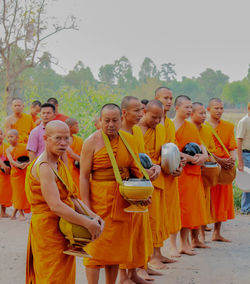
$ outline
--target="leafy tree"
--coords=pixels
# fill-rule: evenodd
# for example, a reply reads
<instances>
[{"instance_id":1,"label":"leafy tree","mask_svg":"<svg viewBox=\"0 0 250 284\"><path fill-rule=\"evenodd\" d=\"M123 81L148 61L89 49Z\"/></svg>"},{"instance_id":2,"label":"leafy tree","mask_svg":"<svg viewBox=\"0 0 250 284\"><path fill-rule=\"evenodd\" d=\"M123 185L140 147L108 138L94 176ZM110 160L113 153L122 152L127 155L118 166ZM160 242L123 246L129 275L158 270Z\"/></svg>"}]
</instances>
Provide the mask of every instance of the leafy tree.
<instances>
[{"instance_id":1,"label":"leafy tree","mask_svg":"<svg viewBox=\"0 0 250 284\"><path fill-rule=\"evenodd\" d=\"M246 81L238 81L234 82L226 84L223 90L222 97L224 99L230 103L236 105L246 105L247 103L250 99L250 87L248 82Z\"/></svg>"},{"instance_id":2,"label":"leafy tree","mask_svg":"<svg viewBox=\"0 0 250 284\"><path fill-rule=\"evenodd\" d=\"M115 83L116 78L115 77L115 66L112 64L107 64L105 65L100 67L98 76L100 80L100 81L106 85L113 86Z\"/></svg>"},{"instance_id":3,"label":"leafy tree","mask_svg":"<svg viewBox=\"0 0 250 284\"><path fill-rule=\"evenodd\" d=\"M160 70L160 79L163 81L169 82L176 79L176 75L177 75L174 69L175 65L176 64L168 63L164 63L166 64L162 64Z\"/></svg>"},{"instance_id":4,"label":"leafy tree","mask_svg":"<svg viewBox=\"0 0 250 284\"><path fill-rule=\"evenodd\" d=\"M148 78L155 78L159 79L159 73L155 64L150 58L146 57L143 62L141 66L141 69L139 73L139 81L143 83L146 83Z\"/></svg>"},{"instance_id":5,"label":"leafy tree","mask_svg":"<svg viewBox=\"0 0 250 284\"><path fill-rule=\"evenodd\" d=\"M134 89L136 90L131 91L131 95L132 95L139 98L140 100L145 99L151 100L154 99L155 91L159 86L163 86L164 84L157 78L148 78L146 81L146 83L143 83L139 85Z\"/></svg>"}]
</instances>

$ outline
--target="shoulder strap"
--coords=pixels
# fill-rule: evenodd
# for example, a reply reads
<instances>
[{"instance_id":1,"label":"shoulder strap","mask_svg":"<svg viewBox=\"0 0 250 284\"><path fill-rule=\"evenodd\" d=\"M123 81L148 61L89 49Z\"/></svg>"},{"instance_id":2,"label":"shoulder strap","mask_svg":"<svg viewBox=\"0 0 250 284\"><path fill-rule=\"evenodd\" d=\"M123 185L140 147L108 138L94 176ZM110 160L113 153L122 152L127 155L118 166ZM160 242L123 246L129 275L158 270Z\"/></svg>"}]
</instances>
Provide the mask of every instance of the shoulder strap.
<instances>
[{"instance_id":1,"label":"shoulder strap","mask_svg":"<svg viewBox=\"0 0 250 284\"><path fill-rule=\"evenodd\" d=\"M224 150L229 157L230 155L230 154L228 150L227 149L219 136L215 130L207 120L205 123L208 127L210 127L211 130L213 134L216 138Z\"/></svg>"}]
</instances>

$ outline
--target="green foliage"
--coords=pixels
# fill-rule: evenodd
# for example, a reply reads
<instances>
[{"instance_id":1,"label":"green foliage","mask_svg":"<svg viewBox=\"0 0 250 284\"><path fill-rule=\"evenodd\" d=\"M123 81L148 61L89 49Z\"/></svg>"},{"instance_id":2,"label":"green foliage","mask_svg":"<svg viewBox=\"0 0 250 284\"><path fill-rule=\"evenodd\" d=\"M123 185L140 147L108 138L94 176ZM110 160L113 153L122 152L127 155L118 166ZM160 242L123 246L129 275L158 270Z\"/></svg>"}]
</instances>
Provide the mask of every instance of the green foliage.
<instances>
[{"instance_id":1,"label":"green foliage","mask_svg":"<svg viewBox=\"0 0 250 284\"><path fill-rule=\"evenodd\" d=\"M242 81L238 81L230 83L227 83L224 87L222 94L222 98L228 102L232 104L237 104L242 105L247 104L247 103L250 99L250 83L246 80Z\"/></svg>"},{"instance_id":2,"label":"green foliage","mask_svg":"<svg viewBox=\"0 0 250 284\"><path fill-rule=\"evenodd\" d=\"M155 64L151 58L146 57L143 62L141 66L141 69L139 73L139 81L142 83L147 83L147 80L150 78L154 78L159 79L159 73Z\"/></svg>"},{"instance_id":3,"label":"green foliage","mask_svg":"<svg viewBox=\"0 0 250 284\"><path fill-rule=\"evenodd\" d=\"M236 184L234 182L233 186L234 200L234 205L237 210L239 210L241 207L241 203L242 191L238 188Z\"/></svg>"}]
</instances>

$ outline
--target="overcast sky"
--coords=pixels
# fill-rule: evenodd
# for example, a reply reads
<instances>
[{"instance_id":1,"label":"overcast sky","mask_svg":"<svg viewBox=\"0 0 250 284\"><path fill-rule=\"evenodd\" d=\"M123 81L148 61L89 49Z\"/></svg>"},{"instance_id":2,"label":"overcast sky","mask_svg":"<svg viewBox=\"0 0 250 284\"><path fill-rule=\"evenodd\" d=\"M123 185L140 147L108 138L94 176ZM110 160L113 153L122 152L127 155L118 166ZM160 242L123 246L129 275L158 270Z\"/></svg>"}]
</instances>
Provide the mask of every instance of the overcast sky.
<instances>
[{"instance_id":1,"label":"overcast sky","mask_svg":"<svg viewBox=\"0 0 250 284\"><path fill-rule=\"evenodd\" d=\"M137 0L58 0L50 10L53 15L62 18L69 13L75 15L79 21L79 31L63 32L49 40L46 47L59 62L66 72L73 68L77 61L81 60L85 65L90 67L97 79L99 66L110 63L124 55L129 59L134 69L134 73L137 77L142 61L146 56L151 58L158 67L163 63L171 62L175 64L176 71L179 79L183 76L196 77L207 68L221 71L229 76L231 80L239 80L246 76L248 67L250 63L250 1L244 0ZM56 70L63 73L62 69Z\"/></svg>"}]
</instances>

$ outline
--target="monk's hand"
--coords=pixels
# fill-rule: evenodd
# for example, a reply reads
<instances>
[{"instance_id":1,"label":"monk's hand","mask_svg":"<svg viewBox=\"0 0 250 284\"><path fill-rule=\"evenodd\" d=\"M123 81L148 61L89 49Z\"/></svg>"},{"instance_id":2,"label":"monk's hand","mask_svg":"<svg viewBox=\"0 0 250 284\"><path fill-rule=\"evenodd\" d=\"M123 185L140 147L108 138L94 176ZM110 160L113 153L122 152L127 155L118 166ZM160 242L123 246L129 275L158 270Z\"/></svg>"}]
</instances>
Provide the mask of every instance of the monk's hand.
<instances>
[{"instance_id":1,"label":"monk's hand","mask_svg":"<svg viewBox=\"0 0 250 284\"><path fill-rule=\"evenodd\" d=\"M181 165L181 163L178 168L173 172L170 174L174 177L176 177L181 175L183 168Z\"/></svg>"},{"instance_id":2,"label":"monk's hand","mask_svg":"<svg viewBox=\"0 0 250 284\"><path fill-rule=\"evenodd\" d=\"M225 167L224 168L228 170L232 169L234 167L235 163L235 159L232 157L227 158L229 159L225 159Z\"/></svg>"},{"instance_id":3,"label":"monk's hand","mask_svg":"<svg viewBox=\"0 0 250 284\"><path fill-rule=\"evenodd\" d=\"M187 162L187 161L186 157L182 156L179 158L181 159L180 161L180 165L183 169L184 168Z\"/></svg>"},{"instance_id":4,"label":"monk's hand","mask_svg":"<svg viewBox=\"0 0 250 284\"><path fill-rule=\"evenodd\" d=\"M194 156L195 160L194 162L191 162L196 165L202 166L206 160L207 159L207 155L203 154L197 154Z\"/></svg>"},{"instance_id":5,"label":"monk's hand","mask_svg":"<svg viewBox=\"0 0 250 284\"><path fill-rule=\"evenodd\" d=\"M155 165L155 164L146 172L148 172L150 180L153 181L158 177L161 171L161 167L159 165Z\"/></svg>"},{"instance_id":6,"label":"monk's hand","mask_svg":"<svg viewBox=\"0 0 250 284\"><path fill-rule=\"evenodd\" d=\"M5 165L2 166L2 167L4 171L5 174L7 175L11 174L10 173L11 168Z\"/></svg>"},{"instance_id":7,"label":"monk's hand","mask_svg":"<svg viewBox=\"0 0 250 284\"><path fill-rule=\"evenodd\" d=\"M151 204L152 202L152 197L150 196L147 200L141 201L138 203L143 206L147 206Z\"/></svg>"},{"instance_id":8,"label":"monk's hand","mask_svg":"<svg viewBox=\"0 0 250 284\"><path fill-rule=\"evenodd\" d=\"M100 219L100 217L97 217L93 218L93 219L89 221L89 223L86 227L90 233L92 237L92 240L94 240L98 238L102 232L102 226L99 219Z\"/></svg>"},{"instance_id":9,"label":"monk's hand","mask_svg":"<svg viewBox=\"0 0 250 284\"><path fill-rule=\"evenodd\" d=\"M25 163L19 163L18 168L22 169L22 170L26 168L28 164L29 163L23 162Z\"/></svg>"}]
</instances>

